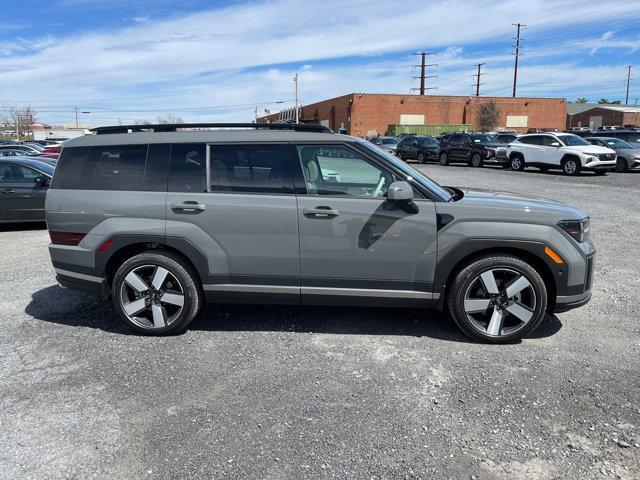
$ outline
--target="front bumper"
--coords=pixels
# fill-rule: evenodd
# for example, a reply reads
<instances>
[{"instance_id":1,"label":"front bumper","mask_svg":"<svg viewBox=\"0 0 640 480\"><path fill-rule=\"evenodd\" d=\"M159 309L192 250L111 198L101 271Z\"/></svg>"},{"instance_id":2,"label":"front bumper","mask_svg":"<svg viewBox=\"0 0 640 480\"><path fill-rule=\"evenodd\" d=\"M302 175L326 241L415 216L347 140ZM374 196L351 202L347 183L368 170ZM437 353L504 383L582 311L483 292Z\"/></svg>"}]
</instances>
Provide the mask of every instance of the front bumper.
<instances>
[{"instance_id":1,"label":"front bumper","mask_svg":"<svg viewBox=\"0 0 640 480\"><path fill-rule=\"evenodd\" d=\"M564 296L557 296L554 311L554 313L559 313L568 311L572 309L580 307L584 305L590 301L593 292L589 291L581 294L576 295Z\"/></svg>"},{"instance_id":2,"label":"front bumper","mask_svg":"<svg viewBox=\"0 0 640 480\"><path fill-rule=\"evenodd\" d=\"M616 166L616 159L612 160L596 160L588 162L583 165L583 169L597 171L610 171L615 170Z\"/></svg>"}]
</instances>

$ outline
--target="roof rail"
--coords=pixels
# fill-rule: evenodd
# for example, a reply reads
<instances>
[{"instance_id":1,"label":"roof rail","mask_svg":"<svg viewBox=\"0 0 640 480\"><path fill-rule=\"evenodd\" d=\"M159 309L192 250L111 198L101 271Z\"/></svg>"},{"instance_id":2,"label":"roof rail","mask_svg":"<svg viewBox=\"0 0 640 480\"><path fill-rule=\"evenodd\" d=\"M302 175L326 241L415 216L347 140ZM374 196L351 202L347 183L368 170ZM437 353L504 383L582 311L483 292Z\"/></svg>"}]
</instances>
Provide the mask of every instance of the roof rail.
<instances>
[{"instance_id":1,"label":"roof rail","mask_svg":"<svg viewBox=\"0 0 640 480\"><path fill-rule=\"evenodd\" d=\"M333 133L333 131L325 126L317 124L272 123L177 123L173 124L151 124L106 126L93 128L91 131L98 135L105 134L130 133L139 132L175 132L184 129L192 130L197 129L208 129L217 128L221 129L232 128L255 129L278 130L290 130L302 132Z\"/></svg>"}]
</instances>

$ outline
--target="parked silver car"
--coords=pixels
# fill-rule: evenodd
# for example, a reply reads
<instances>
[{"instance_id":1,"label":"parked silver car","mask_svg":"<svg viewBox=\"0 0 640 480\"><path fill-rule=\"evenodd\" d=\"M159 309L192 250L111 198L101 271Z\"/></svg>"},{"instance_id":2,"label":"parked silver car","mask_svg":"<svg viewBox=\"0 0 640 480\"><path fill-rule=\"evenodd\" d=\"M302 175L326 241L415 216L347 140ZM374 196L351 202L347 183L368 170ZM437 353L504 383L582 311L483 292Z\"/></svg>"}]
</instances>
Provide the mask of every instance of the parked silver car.
<instances>
[{"instance_id":1,"label":"parked silver car","mask_svg":"<svg viewBox=\"0 0 640 480\"><path fill-rule=\"evenodd\" d=\"M615 171L619 172L623 172L640 167L640 147L637 147L621 139L613 137L588 137L585 139L591 143L591 144L606 147L615 150L617 157Z\"/></svg>"},{"instance_id":2,"label":"parked silver car","mask_svg":"<svg viewBox=\"0 0 640 480\"><path fill-rule=\"evenodd\" d=\"M169 334L185 329L198 313L203 302L268 303L430 307L449 311L459 328L473 338L492 343L509 343L534 331L546 312L559 312L586 304L590 298L595 250L589 238L589 218L584 212L549 200L501 193L441 186L392 155L362 139L336 134L318 125L235 125L243 129L228 129L229 124L197 124L199 128L224 126L227 130L178 131L194 125L123 126L100 128L92 135L70 140L64 147L46 199L46 216L51 238L50 253L59 284L112 299L115 310L127 324L142 334Z\"/></svg>"}]
</instances>

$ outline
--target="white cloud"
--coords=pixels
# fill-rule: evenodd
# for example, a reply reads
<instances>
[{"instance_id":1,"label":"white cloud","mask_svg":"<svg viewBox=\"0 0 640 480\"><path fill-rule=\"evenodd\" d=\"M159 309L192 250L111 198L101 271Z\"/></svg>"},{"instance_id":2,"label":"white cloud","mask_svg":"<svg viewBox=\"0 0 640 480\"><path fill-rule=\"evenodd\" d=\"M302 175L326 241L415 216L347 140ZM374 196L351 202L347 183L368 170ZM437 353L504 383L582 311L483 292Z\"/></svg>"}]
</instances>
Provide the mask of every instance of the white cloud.
<instances>
[{"instance_id":1,"label":"white cloud","mask_svg":"<svg viewBox=\"0 0 640 480\"><path fill-rule=\"evenodd\" d=\"M178 111L178 107L195 109L208 106L256 104L293 98L292 75L301 71L300 96L307 102L353 91L408 92L409 65L416 60L402 52L430 49L438 51L439 77L431 82L440 85L439 93L469 94L473 64L483 60L468 54L469 46L499 42L505 45L487 53L485 58L495 57L487 66L487 91L495 85L509 85L510 38L513 33L512 21L532 19L539 32L545 33L545 22L552 21L548 28L571 30L593 12L593 3L575 0L557 1L553 7L554 16L549 18L549 3L539 0L525 3L515 0L463 2L459 0L443 1L405 0L400 9L396 2L344 1L303 2L292 0L273 0L241 4L165 20L145 19L131 26L107 31L77 33L61 38L16 39L0 47L0 101L24 100L39 105L42 120L62 118L73 104L96 112L86 116L96 124L118 118L155 117L155 112L129 112L116 110L162 109L190 119L248 120L253 108ZM525 82L528 74L542 82L545 75L558 83L558 69L587 74L574 65L543 65L533 71L532 62L545 56L560 55L557 44L526 56L521 76ZM619 10L619 1L610 0L598 3L600 21L639 9L640 5ZM613 37L596 38L598 48L638 48L636 40ZM611 78L612 67L604 66L588 74ZM572 45L572 55L580 48L590 51L595 45ZM330 60L350 57L349 66ZM282 104L258 105L276 111ZM86 0L62 0L67 5ZM584 83L593 83L592 78L583 77ZM397 60L389 61L390 54L397 54Z\"/></svg>"}]
</instances>

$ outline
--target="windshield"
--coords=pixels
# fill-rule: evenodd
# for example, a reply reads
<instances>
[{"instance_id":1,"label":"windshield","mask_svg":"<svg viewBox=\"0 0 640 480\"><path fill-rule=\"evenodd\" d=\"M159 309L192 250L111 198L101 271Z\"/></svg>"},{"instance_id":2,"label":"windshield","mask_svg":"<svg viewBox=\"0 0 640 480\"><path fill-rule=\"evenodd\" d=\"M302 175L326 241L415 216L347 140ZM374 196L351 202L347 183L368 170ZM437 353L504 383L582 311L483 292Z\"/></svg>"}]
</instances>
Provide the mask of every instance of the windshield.
<instances>
[{"instance_id":1,"label":"windshield","mask_svg":"<svg viewBox=\"0 0 640 480\"><path fill-rule=\"evenodd\" d=\"M453 198L451 194L437 183L417 170L411 167L394 155L367 142L361 142L357 144L360 145L377 156L382 157L389 163L410 177L433 193L443 201L449 201Z\"/></svg>"},{"instance_id":2,"label":"windshield","mask_svg":"<svg viewBox=\"0 0 640 480\"><path fill-rule=\"evenodd\" d=\"M395 138L391 137L381 138L383 146L384 145L397 145L399 142L399 140Z\"/></svg>"},{"instance_id":3,"label":"windshield","mask_svg":"<svg viewBox=\"0 0 640 480\"><path fill-rule=\"evenodd\" d=\"M497 139L497 138L492 135L484 134L472 134L470 136L474 142L475 143L499 143Z\"/></svg>"},{"instance_id":4,"label":"windshield","mask_svg":"<svg viewBox=\"0 0 640 480\"><path fill-rule=\"evenodd\" d=\"M438 141L435 138L431 137L420 137L419 136L418 141L421 145L438 145Z\"/></svg>"},{"instance_id":5,"label":"windshield","mask_svg":"<svg viewBox=\"0 0 640 480\"><path fill-rule=\"evenodd\" d=\"M604 143L605 143L613 148L624 149L632 149L636 148L627 142L621 139L613 138L611 138L604 141Z\"/></svg>"},{"instance_id":6,"label":"windshield","mask_svg":"<svg viewBox=\"0 0 640 480\"><path fill-rule=\"evenodd\" d=\"M576 135L567 134L565 135L558 135L557 137L567 146L579 146L590 145L590 143L584 139Z\"/></svg>"}]
</instances>

